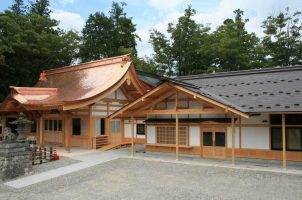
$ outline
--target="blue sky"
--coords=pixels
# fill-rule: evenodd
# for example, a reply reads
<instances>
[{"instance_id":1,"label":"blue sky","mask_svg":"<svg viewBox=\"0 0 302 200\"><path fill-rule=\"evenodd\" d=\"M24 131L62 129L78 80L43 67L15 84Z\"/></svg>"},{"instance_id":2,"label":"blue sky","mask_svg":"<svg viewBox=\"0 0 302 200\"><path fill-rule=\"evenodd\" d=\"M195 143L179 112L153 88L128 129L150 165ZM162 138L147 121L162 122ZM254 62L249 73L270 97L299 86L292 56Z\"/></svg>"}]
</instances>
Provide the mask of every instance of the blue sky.
<instances>
[{"instance_id":1,"label":"blue sky","mask_svg":"<svg viewBox=\"0 0 302 200\"><path fill-rule=\"evenodd\" d=\"M186 8L190 3L197 12L194 18L198 23L208 24L213 30L222 23L224 19L233 17L233 10L240 8L245 12L245 17L249 18L250 20L247 25L247 31L254 32L261 37L263 35L261 27L262 22L268 15L276 14L282 10L287 6L289 6L293 12L298 8L302 9L302 0L122 0L127 3L125 10L129 17L133 17L133 21L137 26L137 33L140 37L142 41L138 41L138 52L140 56L150 56L153 51L151 46L148 42L149 38L149 31L152 29L156 29L163 32L165 31L169 22L177 22L178 17L182 15L185 8ZM50 0L52 13L50 16L60 21L60 27L66 30L74 29L73 30L81 31L89 15L98 11L106 13L111 9L112 0ZM1 0L0 11L4 10L12 4L13 0Z\"/></svg>"}]
</instances>

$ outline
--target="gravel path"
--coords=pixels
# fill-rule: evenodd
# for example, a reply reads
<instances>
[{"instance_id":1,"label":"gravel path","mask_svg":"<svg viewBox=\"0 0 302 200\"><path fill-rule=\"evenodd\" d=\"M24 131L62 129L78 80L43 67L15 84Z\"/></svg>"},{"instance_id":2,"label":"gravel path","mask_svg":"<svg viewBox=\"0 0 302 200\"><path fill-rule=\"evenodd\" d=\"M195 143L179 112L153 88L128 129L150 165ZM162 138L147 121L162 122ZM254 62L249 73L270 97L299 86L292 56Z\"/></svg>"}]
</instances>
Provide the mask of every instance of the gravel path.
<instances>
[{"instance_id":1,"label":"gravel path","mask_svg":"<svg viewBox=\"0 0 302 200\"><path fill-rule=\"evenodd\" d=\"M297 176L264 172L258 172L234 169L215 168L195 166L157 162L122 158L102 164L77 172L56 178L21 189L16 190L0 184L0 199L52 199L68 200L73 199L132 199L190 199L263 199L302 199L302 176Z\"/></svg>"}]
</instances>

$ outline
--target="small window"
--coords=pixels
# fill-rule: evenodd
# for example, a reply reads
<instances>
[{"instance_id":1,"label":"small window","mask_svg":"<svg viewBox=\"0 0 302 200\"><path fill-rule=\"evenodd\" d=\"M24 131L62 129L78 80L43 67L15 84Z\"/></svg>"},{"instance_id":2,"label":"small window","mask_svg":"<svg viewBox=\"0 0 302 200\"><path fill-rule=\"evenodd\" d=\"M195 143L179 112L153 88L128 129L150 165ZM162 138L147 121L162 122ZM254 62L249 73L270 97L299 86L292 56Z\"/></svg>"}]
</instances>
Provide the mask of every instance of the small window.
<instances>
[{"instance_id":1,"label":"small window","mask_svg":"<svg viewBox=\"0 0 302 200\"><path fill-rule=\"evenodd\" d=\"M137 124L137 135L145 135L145 124Z\"/></svg>"},{"instance_id":2,"label":"small window","mask_svg":"<svg viewBox=\"0 0 302 200\"><path fill-rule=\"evenodd\" d=\"M49 131L52 131L53 129L53 120L49 120Z\"/></svg>"},{"instance_id":3,"label":"small window","mask_svg":"<svg viewBox=\"0 0 302 200\"><path fill-rule=\"evenodd\" d=\"M79 118L73 118L72 121L72 135L81 135L81 119Z\"/></svg>"},{"instance_id":4,"label":"small window","mask_svg":"<svg viewBox=\"0 0 302 200\"><path fill-rule=\"evenodd\" d=\"M282 150L282 128L280 127L272 127L271 130L271 149L274 150Z\"/></svg>"},{"instance_id":5,"label":"small window","mask_svg":"<svg viewBox=\"0 0 302 200\"><path fill-rule=\"evenodd\" d=\"M54 130L55 131L59 130L58 129L58 121L57 120L53 120Z\"/></svg>"},{"instance_id":6,"label":"small window","mask_svg":"<svg viewBox=\"0 0 302 200\"><path fill-rule=\"evenodd\" d=\"M49 120L45 120L44 123L44 130L47 131L48 129Z\"/></svg>"},{"instance_id":7,"label":"small window","mask_svg":"<svg viewBox=\"0 0 302 200\"><path fill-rule=\"evenodd\" d=\"M213 146L212 133L213 132L203 132L203 145L206 146Z\"/></svg>"},{"instance_id":8,"label":"small window","mask_svg":"<svg viewBox=\"0 0 302 200\"><path fill-rule=\"evenodd\" d=\"M58 120L58 131L62 131L62 120Z\"/></svg>"},{"instance_id":9,"label":"small window","mask_svg":"<svg viewBox=\"0 0 302 200\"><path fill-rule=\"evenodd\" d=\"M120 121L118 120L114 120L116 121L111 121L111 127L110 125L111 132L118 133L120 132Z\"/></svg>"},{"instance_id":10,"label":"small window","mask_svg":"<svg viewBox=\"0 0 302 200\"><path fill-rule=\"evenodd\" d=\"M286 131L286 144L287 150L294 151L302 151L302 129L300 128L287 128Z\"/></svg>"},{"instance_id":11,"label":"small window","mask_svg":"<svg viewBox=\"0 0 302 200\"><path fill-rule=\"evenodd\" d=\"M225 132L216 132L215 135L215 146L224 147L225 147Z\"/></svg>"},{"instance_id":12,"label":"small window","mask_svg":"<svg viewBox=\"0 0 302 200\"><path fill-rule=\"evenodd\" d=\"M97 135L105 135L105 119L103 118L99 119L96 119L95 122L95 130Z\"/></svg>"},{"instance_id":13,"label":"small window","mask_svg":"<svg viewBox=\"0 0 302 200\"><path fill-rule=\"evenodd\" d=\"M36 133L37 129L37 125L36 120L34 120L30 127L30 132L32 133Z\"/></svg>"}]
</instances>

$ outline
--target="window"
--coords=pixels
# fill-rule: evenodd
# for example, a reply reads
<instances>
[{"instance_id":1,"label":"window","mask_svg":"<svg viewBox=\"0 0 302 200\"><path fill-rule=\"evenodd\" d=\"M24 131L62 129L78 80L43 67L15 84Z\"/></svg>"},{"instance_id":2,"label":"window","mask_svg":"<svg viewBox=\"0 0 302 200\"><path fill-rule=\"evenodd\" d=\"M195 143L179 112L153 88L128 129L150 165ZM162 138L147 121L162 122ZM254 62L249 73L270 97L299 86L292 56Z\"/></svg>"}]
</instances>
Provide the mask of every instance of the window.
<instances>
[{"instance_id":1,"label":"window","mask_svg":"<svg viewBox=\"0 0 302 200\"><path fill-rule=\"evenodd\" d=\"M297 125L297 124L301 125L302 123L302 114L286 114L285 117L285 121L286 125ZM269 116L271 117L270 118L271 124L276 125L281 125L282 123L282 115L280 114L273 114Z\"/></svg>"},{"instance_id":2,"label":"window","mask_svg":"<svg viewBox=\"0 0 302 200\"><path fill-rule=\"evenodd\" d=\"M97 135L105 135L105 119L103 118L99 119L96 119L95 122L95 130Z\"/></svg>"},{"instance_id":3,"label":"window","mask_svg":"<svg viewBox=\"0 0 302 200\"><path fill-rule=\"evenodd\" d=\"M44 123L44 130L47 131L48 129L48 121L50 120L45 120Z\"/></svg>"},{"instance_id":4,"label":"window","mask_svg":"<svg viewBox=\"0 0 302 200\"><path fill-rule=\"evenodd\" d=\"M37 129L37 125L36 120L34 120L30 127L30 132L32 133L36 133Z\"/></svg>"},{"instance_id":5,"label":"window","mask_svg":"<svg viewBox=\"0 0 302 200\"><path fill-rule=\"evenodd\" d=\"M282 150L282 128L280 127L272 127L271 130L271 149L274 150Z\"/></svg>"},{"instance_id":6,"label":"window","mask_svg":"<svg viewBox=\"0 0 302 200\"><path fill-rule=\"evenodd\" d=\"M287 128L286 131L286 144L287 150L294 151L302 151L302 139L301 134L302 128Z\"/></svg>"},{"instance_id":7,"label":"window","mask_svg":"<svg viewBox=\"0 0 302 200\"><path fill-rule=\"evenodd\" d=\"M53 129L53 120L48 120L49 122L49 131L52 131Z\"/></svg>"},{"instance_id":8,"label":"window","mask_svg":"<svg viewBox=\"0 0 302 200\"><path fill-rule=\"evenodd\" d=\"M286 130L286 150L289 151L302 151L302 128L298 127L287 127ZM271 149L274 150L282 150L282 127L272 127L271 130Z\"/></svg>"},{"instance_id":9,"label":"window","mask_svg":"<svg viewBox=\"0 0 302 200\"><path fill-rule=\"evenodd\" d=\"M157 134L156 135L157 143L160 144L175 144L175 136L176 128L174 127L169 127L159 126L161 127L156 127ZM186 145L187 143L187 128L185 127L179 127L179 145Z\"/></svg>"},{"instance_id":10,"label":"window","mask_svg":"<svg viewBox=\"0 0 302 200\"><path fill-rule=\"evenodd\" d=\"M225 133L223 132L215 132L215 146L225 147Z\"/></svg>"},{"instance_id":11,"label":"window","mask_svg":"<svg viewBox=\"0 0 302 200\"><path fill-rule=\"evenodd\" d=\"M136 129L137 127L137 135L145 135L145 124L137 124Z\"/></svg>"},{"instance_id":12,"label":"window","mask_svg":"<svg viewBox=\"0 0 302 200\"><path fill-rule=\"evenodd\" d=\"M81 119L79 118L73 118L72 121L72 135L81 135Z\"/></svg>"},{"instance_id":13,"label":"window","mask_svg":"<svg viewBox=\"0 0 302 200\"><path fill-rule=\"evenodd\" d=\"M58 131L62 131L62 120L58 120Z\"/></svg>"},{"instance_id":14,"label":"window","mask_svg":"<svg viewBox=\"0 0 302 200\"><path fill-rule=\"evenodd\" d=\"M57 120L53 120L54 130L55 131L59 130L58 129L58 121Z\"/></svg>"},{"instance_id":15,"label":"window","mask_svg":"<svg viewBox=\"0 0 302 200\"><path fill-rule=\"evenodd\" d=\"M203 145L206 146L213 146L213 142L212 135L214 133L210 132L203 132Z\"/></svg>"},{"instance_id":16,"label":"window","mask_svg":"<svg viewBox=\"0 0 302 200\"><path fill-rule=\"evenodd\" d=\"M114 120L113 122L112 120L110 126L111 132L115 133L119 133L120 131L120 121L118 120Z\"/></svg>"}]
</instances>

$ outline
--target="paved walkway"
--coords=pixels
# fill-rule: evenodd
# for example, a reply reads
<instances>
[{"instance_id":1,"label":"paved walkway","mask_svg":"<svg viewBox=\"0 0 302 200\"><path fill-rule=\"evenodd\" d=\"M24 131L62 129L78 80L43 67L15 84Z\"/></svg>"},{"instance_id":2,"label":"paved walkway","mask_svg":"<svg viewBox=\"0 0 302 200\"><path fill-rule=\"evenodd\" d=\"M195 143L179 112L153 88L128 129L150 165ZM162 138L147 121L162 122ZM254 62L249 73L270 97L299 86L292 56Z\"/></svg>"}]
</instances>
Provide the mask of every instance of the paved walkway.
<instances>
[{"instance_id":1,"label":"paved walkway","mask_svg":"<svg viewBox=\"0 0 302 200\"><path fill-rule=\"evenodd\" d=\"M5 185L16 188L21 188L47 180L64 175L84 169L90 167L119 158L128 153L124 151L111 151L103 152L91 150L85 150L75 149L74 152L65 152L59 149L59 155L63 156L70 157L77 160L82 161L82 162L59 168L40 173L4 183Z\"/></svg>"}]
</instances>

